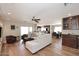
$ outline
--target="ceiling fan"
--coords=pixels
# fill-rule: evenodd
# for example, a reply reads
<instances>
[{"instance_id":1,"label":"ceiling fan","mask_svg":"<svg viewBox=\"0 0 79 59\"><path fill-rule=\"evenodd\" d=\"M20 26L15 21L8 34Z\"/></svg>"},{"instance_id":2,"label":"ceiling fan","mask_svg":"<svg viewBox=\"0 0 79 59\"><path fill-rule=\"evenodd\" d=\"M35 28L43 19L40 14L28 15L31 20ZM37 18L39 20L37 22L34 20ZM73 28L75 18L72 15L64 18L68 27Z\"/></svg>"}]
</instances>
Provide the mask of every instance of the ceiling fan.
<instances>
[{"instance_id":1,"label":"ceiling fan","mask_svg":"<svg viewBox=\"0 0 79 59\"><path fill-rule=\"evenodd\" d=\"M32 21L36 21L34 22L39 23L40 19L35 17L35 15L32 19Z\"/></svg>"}]
</instances>

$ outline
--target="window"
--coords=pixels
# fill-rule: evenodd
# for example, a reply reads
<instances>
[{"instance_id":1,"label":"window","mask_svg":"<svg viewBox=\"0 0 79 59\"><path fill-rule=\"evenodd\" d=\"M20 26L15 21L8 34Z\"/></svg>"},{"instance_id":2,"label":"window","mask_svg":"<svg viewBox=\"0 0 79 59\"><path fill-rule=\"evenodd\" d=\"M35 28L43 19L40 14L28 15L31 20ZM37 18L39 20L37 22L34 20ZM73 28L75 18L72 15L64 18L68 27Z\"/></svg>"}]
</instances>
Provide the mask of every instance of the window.
<instances>
[{"instance_id":1,"label":"window","mask_svg":"<svg viewBox=\"0 0 79 59\"><path fill-rule=\"evenodd\" d=\"M42 31L46 31L46 28L42 27L41 30Z\"/></svg>"},{"instance_id":2,"label":"window","mask_svg":"<svg viewBox=\"0 0 79 59\"><path fill-rule=\"evenodd\" d=\"M61 26L57 26L54 28L54 32L59 32L57 31L62 32L62 27Z\"/></svg>"},{"instance_id":3,"label":"window","mask_svg":"<svg viewBox=\"0 0 79 59\"><path fill-rule=\"evenodd\" d=\"M29 34L27 33L32 32L32 27L23 27L22 25L21 30L21 35L25 34Z\"/></svg>"}]
</instances>

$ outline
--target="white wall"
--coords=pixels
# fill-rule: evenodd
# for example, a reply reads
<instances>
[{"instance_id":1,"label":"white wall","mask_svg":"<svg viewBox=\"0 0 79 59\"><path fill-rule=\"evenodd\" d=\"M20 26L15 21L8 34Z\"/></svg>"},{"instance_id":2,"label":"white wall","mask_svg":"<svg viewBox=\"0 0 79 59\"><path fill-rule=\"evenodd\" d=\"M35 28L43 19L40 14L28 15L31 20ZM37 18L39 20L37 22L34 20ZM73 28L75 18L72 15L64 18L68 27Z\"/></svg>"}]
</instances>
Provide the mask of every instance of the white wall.
<instances>
[{"instance_id":1,"label":"white wall","mask_svg":"<svg viewBox=\"0 0 79 59\"><path fill-rule=\"evenodd\" d=\"M23 26L33 27L33 31L35 26L35 25L30 23L24 22L16 22L8 21L4 21L3 24L3 36L4 38L8 35L20 36L20 27ZM11 30L11 25L15 25L15 30Z\"/></svg>"},{"instance_id":2,"label":"white wall","mask_svg":"<svg viewBox=\"0 0 79 59\"><path fill-rule=\"evenodd\" d=\"M20 31L19 24L15 23L10 22L12 23L8 22L6 24L6 21L3 25L3 37L4 37L8 35L12 35L19 36L20 35L19 32ZM11 30L11 27L9 26L13 25L17 26L15 27L16 29L15 30Z\"/></svg>"},{"instance_id":3,"label":"white wall","mask_svg":"<svg viewBox=\"0 0 79 59\"><path fill-rule=\"evenodd\" d=\"M3 25L1 20L0 23L0 27L4 26Z\"/></svg>"}]
</instances>

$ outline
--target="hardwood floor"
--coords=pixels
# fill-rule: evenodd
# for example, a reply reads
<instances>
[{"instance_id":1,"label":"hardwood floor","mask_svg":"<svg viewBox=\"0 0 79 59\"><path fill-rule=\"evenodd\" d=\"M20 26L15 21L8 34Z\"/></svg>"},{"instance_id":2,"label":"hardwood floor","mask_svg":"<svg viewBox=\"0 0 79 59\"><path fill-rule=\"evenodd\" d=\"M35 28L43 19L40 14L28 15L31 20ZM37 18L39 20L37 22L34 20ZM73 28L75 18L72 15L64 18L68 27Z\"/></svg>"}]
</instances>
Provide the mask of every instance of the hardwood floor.
<instances>
[{"instance_id":1,"label":"hardwood floor","mask_svg":"<svg viewBox=\"0 0 79 59\"><path fill-rule=\"evenodd\" d=\"M1 55L4 56L79 56L79 49L69 48L71 47L62 46L62 39L58 39L54 38L52 40L52 44L46 47L34 54L30 54L32 53L26 49L25 48L23 43L21 42L23 41L17 42L14 44L4 44L3 46Z\"/></svg>"}]
</instances>

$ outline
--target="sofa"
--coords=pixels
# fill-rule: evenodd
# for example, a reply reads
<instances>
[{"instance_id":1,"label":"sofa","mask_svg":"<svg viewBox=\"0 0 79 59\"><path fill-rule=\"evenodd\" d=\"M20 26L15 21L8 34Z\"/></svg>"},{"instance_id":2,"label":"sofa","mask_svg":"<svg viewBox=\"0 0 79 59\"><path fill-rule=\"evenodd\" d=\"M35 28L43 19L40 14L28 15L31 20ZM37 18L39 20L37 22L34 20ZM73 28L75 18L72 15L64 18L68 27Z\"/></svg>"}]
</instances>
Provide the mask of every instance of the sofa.
<instances>
[{"instance_id":1,"label":"sofa","mask_svg":"<svg viewBox=\"0 0 79 59\"><path fill-rule=\"evenodd\" d=\"M52 40L52 38L50 34L38 34L37 37L32 37L35 39L31 41L27 41L25 44L25 48L27 49L32 53L36 53L36 52L50 44L51 44Z\"/></svg>"},{"instance_id":2,"label":"sofa","mask_svg":"<svg viewBox=\"0 0 79 59\"><path fill-rule=\"evenodd\" d=\"M11 43L15 43L17 41L17 37L12 35L8 35L10 36L6 36L6 41L8 44Z\"/></svg>"}]
</instances>

